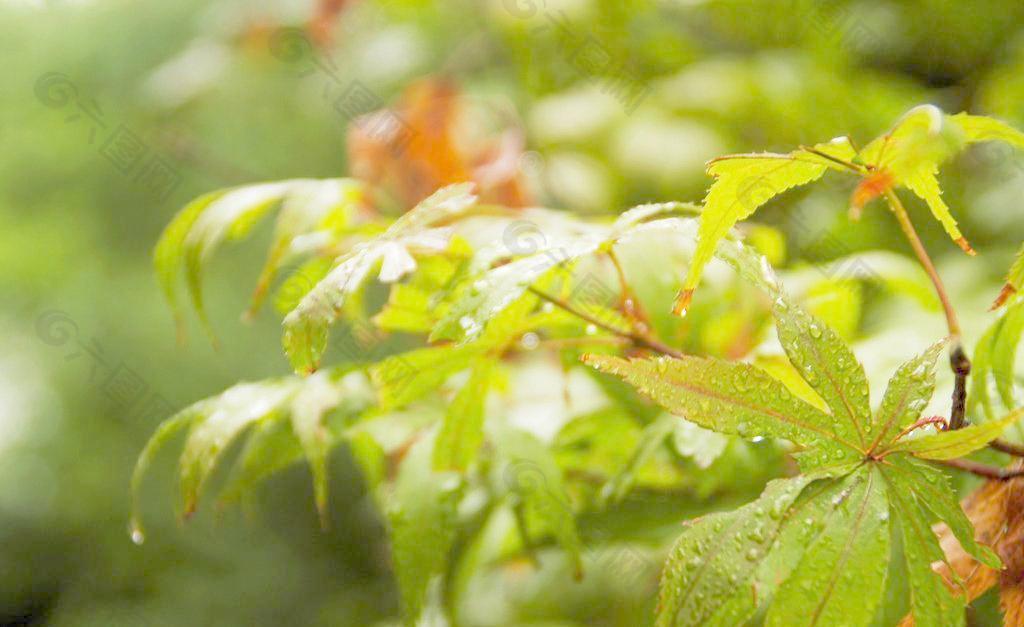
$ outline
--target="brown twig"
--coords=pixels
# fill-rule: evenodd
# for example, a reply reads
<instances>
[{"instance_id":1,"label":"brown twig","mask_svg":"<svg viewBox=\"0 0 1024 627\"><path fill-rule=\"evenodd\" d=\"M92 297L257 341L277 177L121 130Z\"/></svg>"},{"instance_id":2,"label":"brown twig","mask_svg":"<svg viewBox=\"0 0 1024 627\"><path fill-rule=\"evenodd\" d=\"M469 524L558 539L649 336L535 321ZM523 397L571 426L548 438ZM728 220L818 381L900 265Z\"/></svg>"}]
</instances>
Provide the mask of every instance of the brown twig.
<instances>
[{"instance_id":1,"label":"brown twig","mask_svg":"<svg viewBox=\"0 0 1024 627\"><path fill-rule=\"evenodd\" d=\"M665 344L648 333L643 333L633 330L624 330L608 324L591 315L577 309L567 302L544 292L534 287L528 289L541 298L595 326L611 333L628 339L637 345L674 358L681 359L685 357L684 353Z\"/></svg>"},{"instance_id":2,"label":"brown twig","mask_svg":"<svg viewBox=\"0 0 1024 627\"><path fill-rule=\"evenodd\" d=\"M1024 446L1005 441L1006 440L996 439L989 444L989 447L997 451L1017 457L1024 457Z\"/></svg>"},{"instance_id":3,"label":"brown twig","mask_svg":"<svg viewBox=\"0 0 1024 627\"><path fill-rule=\"evenodd\" d=\"M1002 481L1024 476L1024 468L1001 468L981 463L968 459L955 459L953 460L931 460L935 463L968 472L985 478Z\"/></svg>"}]
</instances>

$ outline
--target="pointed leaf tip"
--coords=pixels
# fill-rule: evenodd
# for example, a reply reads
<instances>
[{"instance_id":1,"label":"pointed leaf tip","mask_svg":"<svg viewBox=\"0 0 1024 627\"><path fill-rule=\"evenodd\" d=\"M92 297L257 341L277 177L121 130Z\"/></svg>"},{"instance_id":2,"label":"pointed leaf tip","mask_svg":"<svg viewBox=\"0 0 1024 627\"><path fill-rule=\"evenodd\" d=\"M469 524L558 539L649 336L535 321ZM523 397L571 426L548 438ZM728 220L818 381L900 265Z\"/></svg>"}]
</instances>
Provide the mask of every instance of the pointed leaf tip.
<instances>
[{"instance_id":1,"label":"pointed leaf tip","mask_svg":"<svg viewBox=\"0 0 1024 627\"><path fill-rule=\"evenodd\" d=\"M672 314L681 318L685 316L692 300L694 289L683 289L678 294L673 305Z\"/></svg>"}]
</instances>

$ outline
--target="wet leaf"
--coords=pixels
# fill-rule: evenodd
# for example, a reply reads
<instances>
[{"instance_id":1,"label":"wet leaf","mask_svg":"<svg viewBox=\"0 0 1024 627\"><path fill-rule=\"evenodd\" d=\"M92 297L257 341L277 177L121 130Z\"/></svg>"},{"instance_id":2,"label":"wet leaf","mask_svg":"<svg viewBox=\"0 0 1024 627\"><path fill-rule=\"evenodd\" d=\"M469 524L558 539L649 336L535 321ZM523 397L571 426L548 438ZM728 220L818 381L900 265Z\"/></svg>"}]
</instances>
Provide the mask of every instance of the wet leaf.
<instances>
[{"instance_id":1,"label":"wet leaf","mask_svg":"<svg viewBox=\"0 0 1024 627\"><path fill-rule=\"evenodd\" d=\"M1018 421L1024 414L1024 407L998 420L977 425L972 425L953 431L945 431L925 436L901 440L882 450L907 452L922 459L945 460L962 457L985 446L1000 435L1006 427Z\"/></svg>"},{"instance_id":2,"label":"wet leaf","mask_svg":"<svg viewBox=\"0 0 1024 627\"><path fill-rule=\"evenodd\" d=\"M821 155L826 155L847 161L853 158L855 152L848 139L843 137L828 143L815 145L811 150L800 149L787 154L775 154L769 153L732 155L709 161L707 172L715 179L705 199L700 225L697 248L674 309L678 315L684 313L694 290L699 283L703 268L711 258L718 243L737 222L753 214L759 207L778 195L792 188L809 183L821 177L829 169L843 169L841 165Z\"/></svg>"},{"instance_id":3,"label":"wet leaf","mask_svg":"<svg viewBox=\"0 0 1024 627\"><path fill-rule=\"evenodd\" d=\"M890 380L881 403L872 421L873 440L872 448L883 442L889 442L894 438L906 427L914 423L920 416L932 396L935 386L934 380L936 359L946 345L946 340L933 345L922 354L900 366Z\"/></svg>"}]
</instances>

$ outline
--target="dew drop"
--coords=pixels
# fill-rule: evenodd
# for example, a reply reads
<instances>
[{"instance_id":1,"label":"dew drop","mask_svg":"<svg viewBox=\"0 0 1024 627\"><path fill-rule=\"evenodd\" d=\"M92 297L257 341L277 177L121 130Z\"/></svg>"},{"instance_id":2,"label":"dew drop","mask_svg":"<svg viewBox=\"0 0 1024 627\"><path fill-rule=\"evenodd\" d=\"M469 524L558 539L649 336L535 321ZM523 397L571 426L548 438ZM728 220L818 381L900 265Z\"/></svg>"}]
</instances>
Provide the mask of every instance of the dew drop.
<instances>
[{"instance_id":1,"label":"dew drop","mask_svg":"<svg viewBox=\"0 0 1024 627\"><path fill-rule=\"evenodd\" d=\"M596 325L592 324L588 324L585 329L585 333L588 335L594 335L597 333L597 329Z\"/></svg>"},{"instance_id":2,"label":"dew drop","mask_svg":"<svg viewBox=\"0 0 1024 627\"><path fill-rule=\"evenodd\" d=\"M534 350L540 344L539 336L533 332L528 332L521 337L520 342L521 347L525 350Z\"/></svg>"},{"instance_id":3,"label":"dew drop","mask_svg":"<svg viewBox=\"0 0 1024 627\"><path fill-rule=\"evenodd\" d=\"M145 541L145 536L140 525L136 521L132 521L129 525L129 535L132 542L136 545L142 545Z\"/></svg>"},{"instance_id":4,"label":"dew drop","mask_svg":"<svg viewBox=\"0 0 1024 627\"><path fill-rule=\"evenodd\" d=\"M746 554L745 556L748 561L753 561L757 560L760 554L756 548L751 548Z\"/></svg>"}]
</instances>

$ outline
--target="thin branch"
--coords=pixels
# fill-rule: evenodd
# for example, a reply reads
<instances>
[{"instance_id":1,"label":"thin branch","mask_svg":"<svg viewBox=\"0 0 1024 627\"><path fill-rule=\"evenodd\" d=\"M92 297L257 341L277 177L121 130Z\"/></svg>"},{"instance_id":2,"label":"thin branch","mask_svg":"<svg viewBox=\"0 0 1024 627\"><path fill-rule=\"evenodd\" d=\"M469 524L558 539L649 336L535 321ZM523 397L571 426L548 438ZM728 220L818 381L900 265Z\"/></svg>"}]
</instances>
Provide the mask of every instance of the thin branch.
<instances>
[{"instance_id":1,"label":"thin branch","mask_svg":"<svg viewBox=\"0 0 1024 627\"><path fill-rule=\"evenodd\" d=\"M929 277L941 302L947 321L949 333L953 338L955 343L959 342L961 330L957 316L943 283L931 259L923 245L904 207L898 197L892 189L887 189L885 193L889 206L895 215L912 248Z\"/></svg>"},{"instance_id":2,"label":"thin branch","mask_svg":"<svg viewBox=\"0 0 1024 627\"><path fill-rule=\"evenodd\" d=\"M956 459L952 460L931 460L935 463L967 472L989 479L1004 481L1018 477L1024 476L1024 468L1003 468L992 466L967 459Z\"/></svg>"},{"instance_id":3,"label":"thin branch","mask_svg":"<svg viewBox=\"0 0 1024 627\"><path fill-rule=\"evenodd\" d=\"M971 370L971 363L963 350L958 337L956 343L952 348L950 354L950 365L955 377L949 424L949 430L961 429L965 423L966 399L966 380Z\"/></svg>"},{"instance_id":4,"label":"thin branch","mask_svg":"<svg viewBox=\"0 0 1024 627\"><path fill-rule=\"evenodd\" d=\"M620 286L620 304L625 314L629 318L636 324L642 325L641 332L645 332L651 326L646 314L641 306L637 297L629 284L622 266L613 248L609 247L606 253L607 257L611 260L616 272Z\"/></svg>"},{"instance_id":5,"label":"thin branch","mask_svg":"<svg viewBox=\"0 0 1024 627\"><path fill-rule=\"evenodd\" d=\"M807 146L800 146L800 150L813 154L837 164L859 175L864 175L866 170L862 167L850 162L828 154L813 147Z\"/></svg>"},{"instance_id":6,"label":"thin branch","mask_svg":"<svg viewBox=\"0 0 1024 627\"><path fill-rule=\"evenodd\" d=\"M962 428L965 422L966 394L966 379L971 369L971 363L963 349L961 342L961 330L956 312L950 300L944 285L934 265L914 227L907 212L895 192L890 187L885 193L890 208L896 217L915 254L931 280L942 305L952 342L950 354L950 365L955 377L949 424L949 430L956 430Z\"/></svg>"},{"instance_id":7,"label":"thin branch","mask_svg":"<svg viewBox=\"0 0 1024 627\"><path fill-rule=\"evenodd\" d=\"M623 330L608 324L585 312L578 310L566 301L550 295L534 287L529 287L530 291L545 300L597 327L621 337L627 338L637 345L671 357L679 359L684 358L685 354L665 344L649 334L633 331Z\"/></svg>"},{"instance_id":8,"label":"thin branch","mask_svg":"<svg viewBox=\"0 0 1024 627\"><path fill-rule=\"evenodd\" d=\"M997 451L1013 456L1024 457L1024 446L1016 444L1000 439L995 439L989 445L989 447Z\"/></svg>"}]
</instances>

